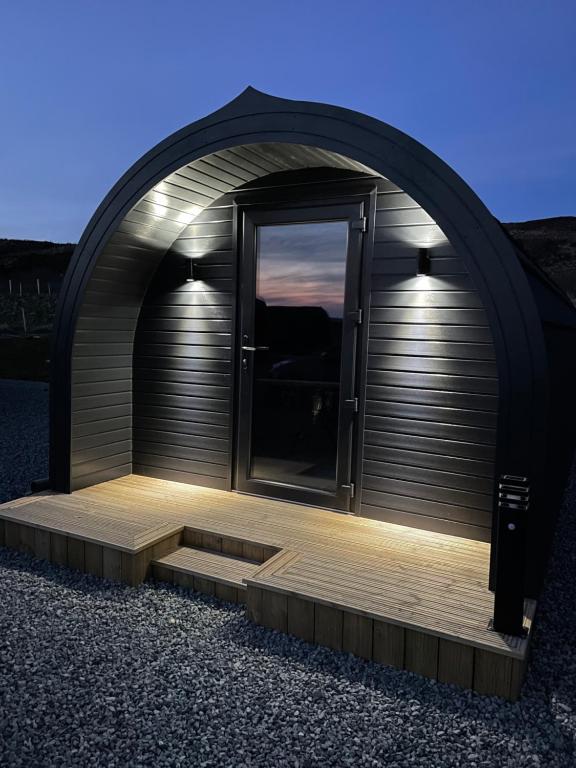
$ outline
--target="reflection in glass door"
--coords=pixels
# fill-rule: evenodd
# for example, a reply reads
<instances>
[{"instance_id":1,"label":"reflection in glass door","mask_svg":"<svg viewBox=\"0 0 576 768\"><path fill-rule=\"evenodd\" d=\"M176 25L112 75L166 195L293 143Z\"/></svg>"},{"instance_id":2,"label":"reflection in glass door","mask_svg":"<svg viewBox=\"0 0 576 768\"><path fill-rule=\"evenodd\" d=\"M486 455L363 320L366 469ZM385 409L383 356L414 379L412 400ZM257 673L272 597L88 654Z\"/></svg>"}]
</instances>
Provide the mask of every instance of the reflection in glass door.
<instances>
[{"instance_id":1,"label":"reflection in glass door","mask_svg":"<svg viewBox=\"0 0 576 768\"><path fill-rule=\"evenodd\" d=\"M242 351L240 379L241 401L239 424L237 486L240 490L347 509L349 505L352 427L354 394L355 319L350 309L358 304L359 238L349 225L358 215L358 205L317 209L252 213L245 216L245 225L241 317ZM355 262L350 269L351 253Z\"/></svg>"}]
</instances>

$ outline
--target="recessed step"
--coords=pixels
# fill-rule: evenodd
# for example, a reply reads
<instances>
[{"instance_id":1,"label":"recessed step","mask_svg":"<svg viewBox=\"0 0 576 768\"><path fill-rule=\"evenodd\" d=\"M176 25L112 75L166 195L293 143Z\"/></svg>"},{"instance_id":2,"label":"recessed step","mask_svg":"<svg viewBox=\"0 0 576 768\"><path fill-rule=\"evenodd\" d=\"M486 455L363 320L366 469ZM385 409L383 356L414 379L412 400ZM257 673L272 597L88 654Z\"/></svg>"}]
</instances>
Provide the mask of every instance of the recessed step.
<instances>
[{"instance_id":1,"label":"recessed step","mask_svg":"<svg viewBox=\"0 0 576 768\"><path fill-rule=\"evenodd\" d=\"M234 557L259 563L264 563L279 552L278 548L265 544L224 534L216 529L211 531L203 529L196 529L187 526L183 529L181 545L196 549L205 549L224 554Z\"/></svg>"},{"instance_id":2,"label":"recessed step","mask_svg":"<svg viewBox=\"0 0 576 768\"><path fill-rule=\"evenodd\" d=\"M199 549L184 546L177 548L174 552L152 561L152 574L154 578L199 592L212 595L231 602L245 602L246 587L244 580L252 577L261 566L260 564L209 550Z\"/></svg>"}]
</instances>

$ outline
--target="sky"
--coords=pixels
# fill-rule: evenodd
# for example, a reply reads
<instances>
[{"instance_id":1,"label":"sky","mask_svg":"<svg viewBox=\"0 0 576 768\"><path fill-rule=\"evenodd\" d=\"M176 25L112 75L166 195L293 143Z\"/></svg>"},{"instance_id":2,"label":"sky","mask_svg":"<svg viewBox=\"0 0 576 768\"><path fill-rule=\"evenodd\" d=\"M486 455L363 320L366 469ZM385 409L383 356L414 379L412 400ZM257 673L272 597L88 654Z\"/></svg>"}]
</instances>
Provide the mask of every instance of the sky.
<instances>
[{"instance_id":1,"label":"sky","mask_svg":"<svg viewBox=\"0 0 576 768\"><path fill-rule=\"evenodd\" d=\"M348 221L330 221L258 226L256 297L269 306L287 306L298 307L321 306L329 316L343 318L346 265L348 245Z\"/></svg>"},{"instance_id":2,"label":"sky","mask_svg":"<svg viewBox=\"0 0 576 768\"><path fill-rule=\"evenodd\" d=\"M501 221L513 221L576 214L576 2L572 0L366 0L359 2L336 0L216 0L3 0L0 10L0 237L77 241L98 204L122 173L151 147L171 133L222 106L249 85L277 96L332 103L370 114L417 138L454 168Z\"/></svg>"}]
</instances>

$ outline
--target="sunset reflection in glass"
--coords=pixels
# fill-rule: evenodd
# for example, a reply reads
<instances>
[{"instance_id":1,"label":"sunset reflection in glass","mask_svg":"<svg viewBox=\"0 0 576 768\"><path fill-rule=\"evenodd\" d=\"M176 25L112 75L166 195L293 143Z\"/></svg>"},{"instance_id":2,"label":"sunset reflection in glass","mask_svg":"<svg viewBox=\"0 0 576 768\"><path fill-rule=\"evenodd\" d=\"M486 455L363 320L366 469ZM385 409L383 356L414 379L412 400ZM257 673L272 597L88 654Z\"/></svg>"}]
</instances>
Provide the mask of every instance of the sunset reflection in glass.
<instances>
[{"instance_id":1,"label":"sunset reflection in glass","mask_svg":"<svg viewBox=\"0 0 576 768\"><path fill-rule=\"evenodd\" d=\"M257 260L255 326L256 346L268 348L256 355L253 395L251 478L334 492L336 481L342 328L345 291L348 221L329 221L258 226L256 249Z\"/></svg>"}]
</instances>

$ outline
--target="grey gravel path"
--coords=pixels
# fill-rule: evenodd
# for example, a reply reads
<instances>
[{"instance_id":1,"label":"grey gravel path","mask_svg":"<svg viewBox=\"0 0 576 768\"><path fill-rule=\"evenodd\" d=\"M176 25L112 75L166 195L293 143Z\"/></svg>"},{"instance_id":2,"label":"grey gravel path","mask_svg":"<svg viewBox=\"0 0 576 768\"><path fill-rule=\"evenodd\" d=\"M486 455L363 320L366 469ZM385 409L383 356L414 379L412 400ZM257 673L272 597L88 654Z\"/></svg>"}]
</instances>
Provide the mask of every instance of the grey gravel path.
<instances>
[{"instance_id":1,"label":"grey gravel path","mask_svg":"<svg viewBox=\"0 0 576 768\"><path fill-rule=\"evenodd\" d=\"M243 609L161 585L147 584L136 589L112 584L37 561L28 556L0 549L0 766L200 766L240 768L288 766L375 766L437 768L464 766L568 768L576 765L576 485L574 481L567 496L554 560L534 642L533 657L521 703L513 704L486 698L319 648L252 625L243 617Z\"/></svg>"},{"instance_id":2,"label":"grey gravel path","mask_svg":"<svg viewBox=\"0 0 576 768\"><path fill-rule=\"evenodd\" d=\"M30 481L46 477L48 472L48 384L39 382L8 380L0 380L0 503L23 495L29 491Z\"/></svg>"}]
</instances>

